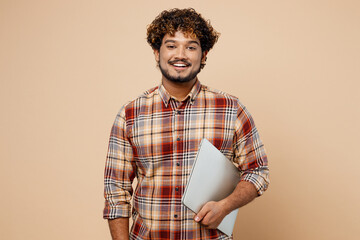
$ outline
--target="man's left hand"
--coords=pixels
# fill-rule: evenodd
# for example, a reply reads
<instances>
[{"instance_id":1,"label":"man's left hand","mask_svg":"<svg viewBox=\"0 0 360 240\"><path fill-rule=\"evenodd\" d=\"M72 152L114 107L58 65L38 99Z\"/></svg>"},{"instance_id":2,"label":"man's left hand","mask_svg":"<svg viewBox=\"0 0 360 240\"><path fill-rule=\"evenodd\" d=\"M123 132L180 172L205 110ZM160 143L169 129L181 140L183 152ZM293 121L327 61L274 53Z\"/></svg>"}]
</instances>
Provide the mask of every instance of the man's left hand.
<instances>
[{"instance_id":1,"label":"man's left hand","mask_svg":"<svg viewBox=\"0 0 360 240\"><path fill-rule=\"evenodd\" d=\"M224 202L222 201L217 202L213 201L210 201L205 204L201 209L194 219L195 221L200 223L206 227L212 229L216 229L223 219L227 214L227 213L224 206Z\"/></svg>"}]
</instances>

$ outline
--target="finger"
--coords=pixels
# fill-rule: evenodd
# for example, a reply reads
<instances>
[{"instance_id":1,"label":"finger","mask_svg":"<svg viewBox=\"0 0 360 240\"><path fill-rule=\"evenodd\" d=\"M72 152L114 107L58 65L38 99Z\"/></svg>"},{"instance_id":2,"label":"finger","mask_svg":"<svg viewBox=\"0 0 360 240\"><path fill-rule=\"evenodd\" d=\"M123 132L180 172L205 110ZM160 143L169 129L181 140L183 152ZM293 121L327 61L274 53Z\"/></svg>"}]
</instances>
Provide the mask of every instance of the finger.
<instances>
[{"instance_id":1,"label":"finger","mask_svg":"<svg viewBox=\"0 0 360 240\"><path fill-rule=\"evenodd\" d=\"M213 215L211 211L208 211L205 216L204 215L201 221L201 224L207 227L211 224L212 217Z\"/></svg>"},{"instance_id":2,"label":"finger","mask_svg":"<svg viewBox=\"0 0 360 240\"><path fill-rule=\"evenodd\" d=\"M207 208L207 204L206 203L196 215L194 219L197 222L203 221L202 220L206 215L209 211L208 206Z\"/></svg>"}]
</instances>

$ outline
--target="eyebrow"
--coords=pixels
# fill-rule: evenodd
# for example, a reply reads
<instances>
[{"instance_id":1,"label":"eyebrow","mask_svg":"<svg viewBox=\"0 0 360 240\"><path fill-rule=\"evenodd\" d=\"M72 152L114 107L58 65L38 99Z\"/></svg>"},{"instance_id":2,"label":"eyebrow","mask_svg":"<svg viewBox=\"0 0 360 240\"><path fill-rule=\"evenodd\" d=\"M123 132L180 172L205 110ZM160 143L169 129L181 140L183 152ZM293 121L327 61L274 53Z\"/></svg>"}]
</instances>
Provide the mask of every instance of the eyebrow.
<instances>
[{"instance_id":1,"label":"eyebrow","mask_svg":"<svg viewBox=\"0 0 360 240\"><path fill-rule=\"evenodd\" d=\"M186 42L190 44L194 43L200 46L199 42L194 40L192 40L190 41ZM166 43L170 43L168 42L173 43L174 43L177 41L169 39L165 41L164 44Z\"/></svg>"}]
</instances>

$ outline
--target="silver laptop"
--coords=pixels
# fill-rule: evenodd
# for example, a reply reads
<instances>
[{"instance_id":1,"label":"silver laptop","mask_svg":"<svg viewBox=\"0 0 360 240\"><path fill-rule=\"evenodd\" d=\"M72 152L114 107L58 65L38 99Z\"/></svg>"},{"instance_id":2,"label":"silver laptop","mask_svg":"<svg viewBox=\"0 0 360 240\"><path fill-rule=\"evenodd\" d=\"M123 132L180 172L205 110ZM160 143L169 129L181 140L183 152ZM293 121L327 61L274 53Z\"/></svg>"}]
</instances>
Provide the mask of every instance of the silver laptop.
<instances>
[{"instance_id":1,"label":"silver laptop","mask_svg":"<svg viewBox=\"0 0 360 240\"><path fill-rule=\"evenodd\" d=\"M232 193L240 180L240 175L238 169L214 146L206 139L202 139L197 156L182 199L183 204L196 213L200 211L201 207L208 201L218 201L223 199ZM218 229L229 236L232 234L238 210L237 208L225 217L218 227Z\"/></svg>"}]
</instances>

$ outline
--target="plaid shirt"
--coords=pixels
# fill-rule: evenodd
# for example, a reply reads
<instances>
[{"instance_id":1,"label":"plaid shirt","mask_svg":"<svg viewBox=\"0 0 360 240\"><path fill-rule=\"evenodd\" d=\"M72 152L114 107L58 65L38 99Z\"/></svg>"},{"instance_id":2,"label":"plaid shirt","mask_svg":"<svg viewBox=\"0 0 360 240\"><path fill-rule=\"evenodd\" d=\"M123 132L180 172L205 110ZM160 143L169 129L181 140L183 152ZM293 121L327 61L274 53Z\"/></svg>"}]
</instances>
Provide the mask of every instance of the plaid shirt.
<instances>
[{"instance_id":1,"label":"plaid shirt","mask_svg":"<svg viewBox=\"0 0 360 240\"><path fill-rule=\"evenodd\" d=\"M181 203L181 199L198 150L201 139L206 138L213 144L230 160L238 167L241 180L253 183L260 195L266 190L269 182L268 175L267 158L256 128L250 115L242 104L234 97L222 92L208 88L197 81L185 100L180 102L170 96L162 85L146 92L135 100L122 107L119 112L112 127L105 169L105 199L104 218L109 219L133 216L133 223L130 233L130 239L232 239L216 229L207 229L193 220L195 214ZM138 180L138 184L133 195L132 183L136 176ZM132 195L133 201L132 215L130 203Z\"/></svg>"}]
</instances>

